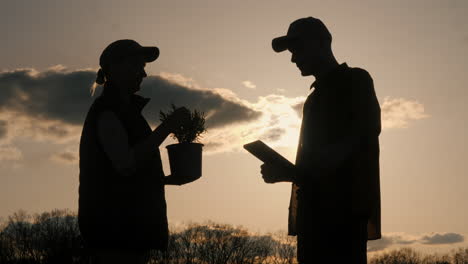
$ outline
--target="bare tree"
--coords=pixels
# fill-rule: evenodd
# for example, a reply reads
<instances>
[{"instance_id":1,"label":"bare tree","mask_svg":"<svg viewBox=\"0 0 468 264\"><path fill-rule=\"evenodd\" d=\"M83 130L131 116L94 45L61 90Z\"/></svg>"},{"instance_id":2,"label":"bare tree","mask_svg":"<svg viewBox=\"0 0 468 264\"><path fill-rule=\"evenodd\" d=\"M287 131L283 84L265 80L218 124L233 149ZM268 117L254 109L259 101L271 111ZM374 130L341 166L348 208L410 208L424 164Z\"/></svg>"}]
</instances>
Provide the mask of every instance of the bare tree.
<instances>
[{"instance_id":1,"label":"bare tree","mask_svg":"<svg viewBox=\"0 0 468 264\"><path fill-rule=\"evenodd\" d=\"M388 253L385 253L379 256L373 258L370 263L373 264L419 264L421 263L420 254L410 248L403 248L399 250L394 250Z\"/></svg>"},{"instance_id":2,"label":"bare tree","mask_svg":"<svg viewBox=\"0 0 468 264\"><path fill-rule=\"evenodd\" d=\"M295 238L288 236L283 232L263 235L250 233L247 229L230 225L210 222L202 224L192 223L178 230L171 230L167 252L153 251L148 264L296 264L296 245ZM83 263L88 263L89 259L84 249L79 232L76 214L66 210L55 210L31 216L24 211L18 211L0 224L0 264L16 264ZM422 255L409 247L379 254L370 259L369 264L468 264L468 248L460 248L448 254L441 254Z\"/></svg>"},{"instance_id":3,"label":"bare tree","mask_svg":"<svg viewBox=\"0 0 468 264\"><path fill-rule=\"evenodd\" d=\"M273 238L277 242L272 244L273 255L271 256L270 261L271 264L292 264L296 263L296 238L292 236L288 236L285 231L279 231L268 235Z\"/></svg>"},{"instance_id":4,"label":"bare tree","mask_svg":"<svg viewBox=\"0 0 468 264\"><path fill-rule=\"evenodd\" d=\"M458 250L452 253L453 264L467 264L468 262L468 248L459 248Z\"/></svg>"},{"instance_id":5,"label":"bare tree","mask_svg":"<svg viewBox=\"0 0 468 264\"><path fill-rule=\"evenodd\" d=\"M0 258L7 258L8 262L1 261L4 263L79 263L86 257L82 250L81 238L79 232L76 216L67 210L55 210L48 212L32 216L23 211L19 211L10 216L6 224L0 234L0 240L3 245L0 254Z\"/></svg>"}]
</instances>

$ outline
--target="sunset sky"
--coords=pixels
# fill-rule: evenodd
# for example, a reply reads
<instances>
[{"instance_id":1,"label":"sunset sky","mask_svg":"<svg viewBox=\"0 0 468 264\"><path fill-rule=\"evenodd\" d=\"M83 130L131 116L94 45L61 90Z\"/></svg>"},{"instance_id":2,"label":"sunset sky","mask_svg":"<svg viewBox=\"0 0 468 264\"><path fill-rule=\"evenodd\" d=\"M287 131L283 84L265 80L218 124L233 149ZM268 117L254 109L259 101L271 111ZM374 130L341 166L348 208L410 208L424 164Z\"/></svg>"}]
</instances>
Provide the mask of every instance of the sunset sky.
<instances>
[{"instance_id":1,"label":"sunset sky","mask_svg":"<svg viewBox=\"0 0 468 264\"><path fill-rule=\"evenodd\" d=\"M203 176L199 181L182 187L167 186L168 217L171 225L210 220L244 226L255 232L286 230L290 184L267 185L260 179L260 162L242 149L242 145L260 138L294 162L302 106L314 77L301 77L288 52L277 54L271 49L271 38L285 34L290 23L300 17L313 16L321 19L333 35L333 49L339 62L365 69L371 74L382 110L383 131L380 137L381 153L382 227L384 239L368 245L370 251L410 245L429 252L468 246L468 181L467 172L468 143L466 139L468 115L468 1L459 0L383 1L274 1L268 0L246 1L209 0L197 1L50 0L34 1L17 0L0 2L0 33L2 40L0 56L0 217L5 218L21 208L32 213L61 208L78 209L78 147L82 124L88 108L94 99L89 92L95 78L100 54L108 44L118 39L131 38L143 45L160 47L161 54L157 61L147 65L148 78L144 80L140 94L152 99L143 112L153 128L158 124L158 112L173 103L203 110L208 114L208 132L201 141L205 144ZM165 147L161 146L166 174L170 174ZM164 145L175 142L168 138Z\"/></svg>"}]
</instances>

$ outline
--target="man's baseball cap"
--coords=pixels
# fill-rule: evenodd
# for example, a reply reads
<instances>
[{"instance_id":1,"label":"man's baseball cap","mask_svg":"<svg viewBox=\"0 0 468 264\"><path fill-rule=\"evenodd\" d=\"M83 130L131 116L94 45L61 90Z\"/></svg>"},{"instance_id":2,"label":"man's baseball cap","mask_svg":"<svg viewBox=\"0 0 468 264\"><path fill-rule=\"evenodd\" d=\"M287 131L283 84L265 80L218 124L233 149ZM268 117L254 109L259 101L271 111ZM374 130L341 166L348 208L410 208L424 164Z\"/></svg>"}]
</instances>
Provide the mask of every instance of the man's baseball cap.
<instances>
[{"instance_id":1,"label":"man's baseball cap","mask_svg":"<svg viewBox=\"0 0 468 264\"><path fill-rule=\"evenodd\" d=\"M330 33L322 21L316 18L310 17L305 17L297 20L291 23L288 30L287 35L276 38L272 40L272 47L275 52L281 52L287 50L290 44L298 40L306 38L322 38L331 41L332 38Z\"/></svg>"},{"instance_id":2,"label":"man's baseball cap","mask_svg":"<svg viewBox=\"0 0 468 264\"><path fill-rule=\"evenodd\" d=\"M159 54L159 50L156 46L148 47L144 47L135 41L128 39L121 39L123 40L118 40L108 45L103 51L100 57L99 62L101 68L116 63L120 62L126 58L139 55L143 58L145 62L153 62L158 58Z\"/></svg>"}]
</instances>

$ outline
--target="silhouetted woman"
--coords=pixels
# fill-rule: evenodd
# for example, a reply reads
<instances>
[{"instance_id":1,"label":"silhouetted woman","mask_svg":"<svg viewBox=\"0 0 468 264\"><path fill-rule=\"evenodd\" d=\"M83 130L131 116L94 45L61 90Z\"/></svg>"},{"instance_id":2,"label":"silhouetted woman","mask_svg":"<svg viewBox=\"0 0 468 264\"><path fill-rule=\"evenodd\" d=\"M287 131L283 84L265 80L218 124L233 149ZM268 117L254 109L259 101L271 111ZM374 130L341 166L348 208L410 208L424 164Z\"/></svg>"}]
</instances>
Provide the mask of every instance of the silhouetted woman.
<instances>
[{"instance_id":1,"label":"silhouetted woman","mask_svg":"<svg viewBox=\"0 0 468 264\"><path fill-rule=\"evenodd\" d=\"M78 218L80 230L86 246L91 250L94 263L145 263L148 251L152 249L166 250L168 240L168 230L164 184L183 184L164 174L158 147L176 126L183 125L189 114L186 108L177 109L173 118L163 123L152 131L141 112L150 99L134 94L139 90L142 80L147 76L144 68L146 63L154 61L159 55L158 47L143 47L133 40L118 40L107 46L100 56L100 67L96 83L104 86L102 94L95 99L88 112L82 132L80 144L80 177Z\"/></svg>"}]
</instances>

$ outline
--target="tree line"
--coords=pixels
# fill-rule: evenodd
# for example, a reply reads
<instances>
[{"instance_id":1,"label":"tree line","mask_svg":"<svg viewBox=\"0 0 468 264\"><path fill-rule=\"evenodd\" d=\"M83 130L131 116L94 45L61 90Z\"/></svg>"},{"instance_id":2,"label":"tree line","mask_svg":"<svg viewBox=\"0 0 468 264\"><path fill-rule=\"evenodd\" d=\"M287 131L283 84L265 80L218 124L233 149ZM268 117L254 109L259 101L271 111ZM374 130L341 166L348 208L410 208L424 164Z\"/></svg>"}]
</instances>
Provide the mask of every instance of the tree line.
<instances>
[{"instance_id":1,"label":"tree line","mask_svg":"<svg viewBox=\"0 0 468 264\"><path fill-rule=\"evenodd\" d=\"M296 249L295 238L280 232L264 234L252 234L246 228L211 222L186 224L183 228L172 228L167 251L163 253L158 251L151 252L149 264L292 264L296 263ZM31 215L23 211L16 212L0 224L0 264L16 264L85 263L89 263L89 253L84 246L79 231L76 214L67 210L52 210L54 211ZM407 248L376 255L368 263L376 264L468 264L468 249L461 249L445 255L423 255L409 248Z\"/></svg>"}]
</instances>

